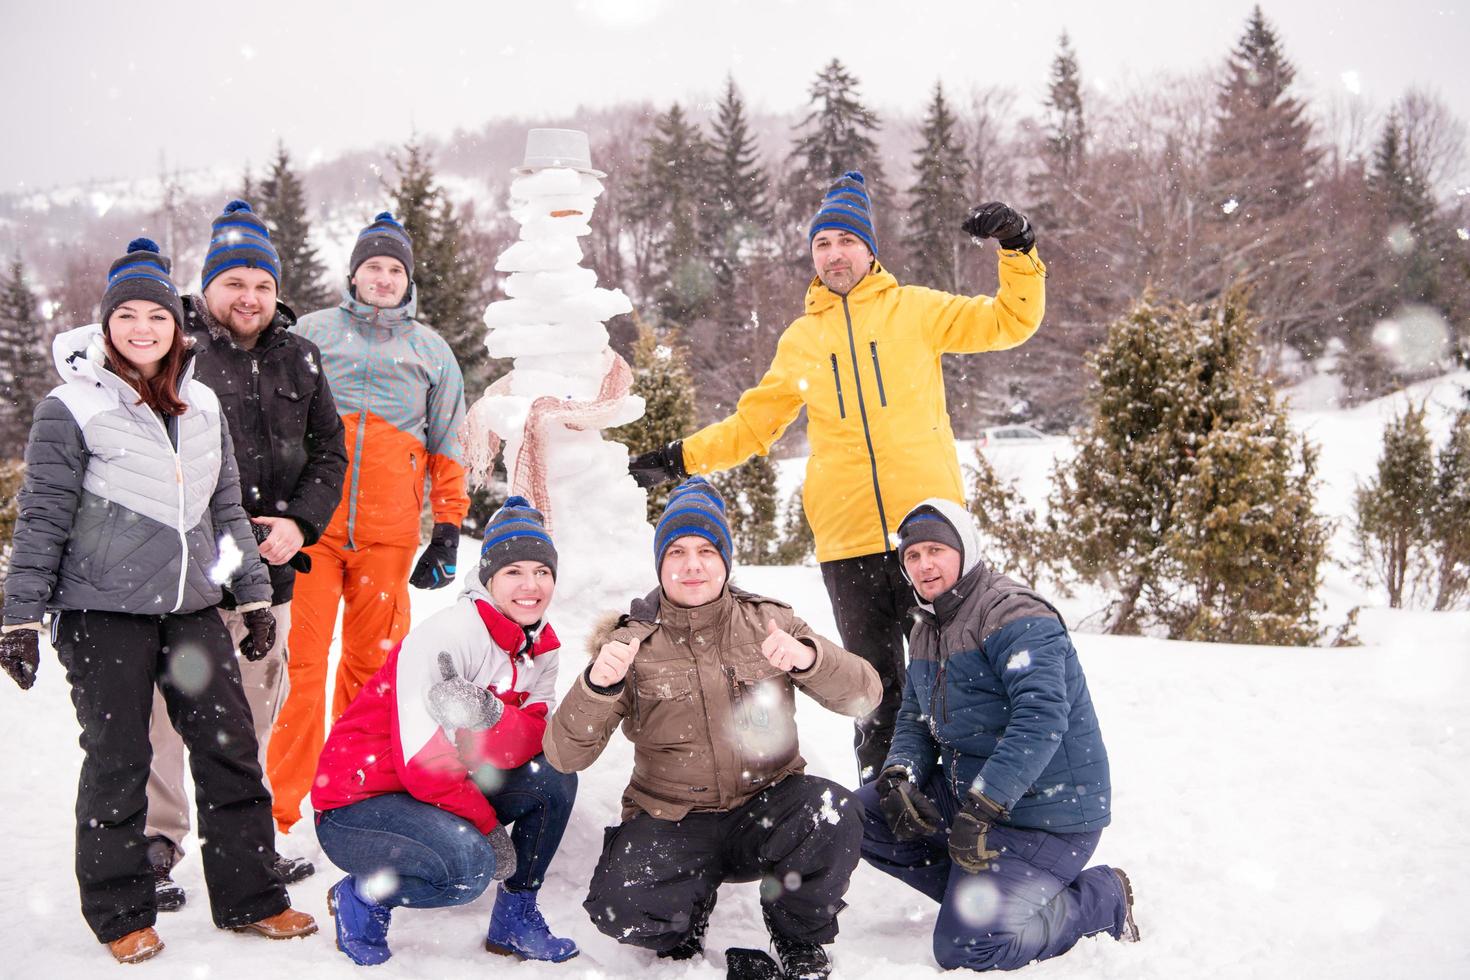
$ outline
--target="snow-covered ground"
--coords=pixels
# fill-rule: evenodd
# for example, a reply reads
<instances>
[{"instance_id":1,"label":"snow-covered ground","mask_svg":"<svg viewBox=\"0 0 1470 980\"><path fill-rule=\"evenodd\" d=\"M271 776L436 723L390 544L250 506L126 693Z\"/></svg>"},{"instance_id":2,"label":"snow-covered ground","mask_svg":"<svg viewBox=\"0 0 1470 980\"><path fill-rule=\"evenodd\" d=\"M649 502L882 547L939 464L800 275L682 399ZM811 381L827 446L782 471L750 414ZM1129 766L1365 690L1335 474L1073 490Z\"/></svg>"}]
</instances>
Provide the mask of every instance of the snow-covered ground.
<instances>
[{"instance_id":1,"label":"snow-covered ground","mask_svg":"<svg viewBox=\"0 0 1470 980\"><path fill-rule=\"evenodd\" d=\"M1470 612L1391 611L1342 570L1328 574L1329 612L1361 604L1360 647L1328 649L1241 647L1083 634L1076 637L1111 755L1115 822L1104 834L1096 860L1125 867L1134 881L1143 943L1126 947L1102 936L1025 972L1037 978L1352 977L1470 977L1470 942L1462 930L1470 909ZM7 747L0 813L8 855L0 904L7 940L0 977L85 978L116 969L80 919L72 867L72 808L80 754L63 671L49 654L31 693L0 683L0 745ZM580 943L583 955L563 965L517 964L481 951L491 897L456 910L396 912L391 937L395 955L374 977L442 977L489 971L509 976L697 978L723 975L725 947L765 945L755 884L726 886L713 918L705 959L669 964L600 936L580 908L605 825L613 823L632 755L620 735L583 779L571 825L541 897L552 927ZM200 865L192 853L176 871L190 904L159 919L166 953L133 969L168 978L354 976L361 972L333 948L323 895L337 876L308 836L283 848L319 858L319 873L291 889L294 903L322 920L324 935L279 944L217 931L210 924ZM834 952L837 977L937 976L928 944L935 908L927 900L862 864L853 879ZM1295 416L1323 447L1324 511L1345 515L1354 481L1372 470L1388 402ZM738 585L788 600L817 630L836 636L819 573L815 567L737 569ZM802 699L800 737L812 771L850 784L854 775L848 722ZM591 610L562 595L551 612L565 643L563 688L580 667ZM1431 399L1436 438L1441 439L1462 375L1414 391ZM1042 498L1049 458L1001 461ZM448 591L412 594L419 620L454 599ZM464 541L460 565L472 568L476 542Z\"/></svg>"}]
</instances>

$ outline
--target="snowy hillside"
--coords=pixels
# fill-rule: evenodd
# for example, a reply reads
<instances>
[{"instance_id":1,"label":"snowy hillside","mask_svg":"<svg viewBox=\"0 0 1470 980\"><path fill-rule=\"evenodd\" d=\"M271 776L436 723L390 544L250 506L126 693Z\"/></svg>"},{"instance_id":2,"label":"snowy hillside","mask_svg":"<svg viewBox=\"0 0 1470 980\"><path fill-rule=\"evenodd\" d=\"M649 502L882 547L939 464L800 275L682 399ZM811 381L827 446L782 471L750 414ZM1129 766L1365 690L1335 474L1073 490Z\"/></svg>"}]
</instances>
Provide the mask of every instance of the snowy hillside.
<instances>
[{"instance_id":1,"label":"snowy hillside","mask_svg":"<svg viewBox=\"0 0 1470 980\"><path fill-rule=\"evenodd\" d=\"M1329 622L1359 604L1361 648L1311 650L1226 646L1082 634L1076 637L1111 756L1115 796L1113 826L1104 833L1097 860L1126 868L1135 884L1143 943L1125 947L1106 937L1086 940L1065 956L1026 969L1035 978L1354 977L1448 978L1470 976L1470 947L1461 931L1470 906L1470 725L1470 613L1390 611L1338 568L1327 575ZM63 671L48 653L33 692L0 684L0 743L8 749L0 809L9 855L1 909L10 939L0 977L81 978L117 970L80 920L72 868L72 805L80 754ZM672 965L600 936L580 907L606 824L613 822L632 759L626 743L617 735L610 749L584 777L570 829L544 889L542 905L553 928L582 945L582 956L563 965L515 964L480 950L491 898L455 910L395 912L391 941L396 956L373 977L515 976L712 978L722 976L725 947L765 945L754 884L723 888L704 960ZM197 853L175 872L190 897L184 910L159 917L166 953L136 968L138 975L176 978L361 976L326 935L280 944L216 931L210 923ZM833 954L840 978L937 977L928 942L935 906L865 865L858 866ZM1323 512L1345 516L1355 481L1372 469L1388 401L1345 412L1306 412L1294 416L1322 446ZM736 569L740 586L789 600L819 631L835 636L819 571L801 567ZM848 723L803 699L800 737L813 771L850 784L854 774ZM563 689L581 663L586 627L596 612L563 595L551 615L565 641ZM294 904L318 916L327 931L324 891L338 876L308 838L286 849L318 858L319 874L291 888ZM1041 500L1052 455L1068 446L1061 440L997 461ZM1411 393L1430 399L1435 436L1441 438L1463 374ZM419 620L453 599L447 591L412 594ZM476 543L465 540L460 564L473 568ZM784 463L783 481L797 478Z\"/></svg>"}]
</instances>

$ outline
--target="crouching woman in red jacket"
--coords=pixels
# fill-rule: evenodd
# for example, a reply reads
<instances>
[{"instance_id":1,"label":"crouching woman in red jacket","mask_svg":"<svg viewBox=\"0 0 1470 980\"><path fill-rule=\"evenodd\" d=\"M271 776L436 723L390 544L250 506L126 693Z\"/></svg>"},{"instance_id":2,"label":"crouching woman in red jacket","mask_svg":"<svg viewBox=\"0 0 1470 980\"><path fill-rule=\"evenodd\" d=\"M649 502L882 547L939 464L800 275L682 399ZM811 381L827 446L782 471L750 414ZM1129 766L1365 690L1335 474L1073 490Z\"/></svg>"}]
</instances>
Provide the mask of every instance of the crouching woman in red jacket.
<instances>
[{"instance_id":1,"label":"crouching woman in red jacket","mask_svg":"<svg viewBox=\"0 0 1470 980\"><path fill-rule=\"evenodd\" d=\"M361 966L384 962L391 956L386 937L393 907L435 908L461 905L477 899L494 880L500 883L485 945L488 951L532 960L564 961L579 953L575 942L552 935L537 906L537 893L564 832L576 792L576 776L556 772L539 753L548 715L554 704L559 642L544 617L555 586L557 554L539 513L523 498L512 496L490 521L476 575L469 576L459 600L411 631L335 724L322 751L312 793L319 843L332 862L349 874L329 891L339 949Z\"/></svg>"}]
</instances>

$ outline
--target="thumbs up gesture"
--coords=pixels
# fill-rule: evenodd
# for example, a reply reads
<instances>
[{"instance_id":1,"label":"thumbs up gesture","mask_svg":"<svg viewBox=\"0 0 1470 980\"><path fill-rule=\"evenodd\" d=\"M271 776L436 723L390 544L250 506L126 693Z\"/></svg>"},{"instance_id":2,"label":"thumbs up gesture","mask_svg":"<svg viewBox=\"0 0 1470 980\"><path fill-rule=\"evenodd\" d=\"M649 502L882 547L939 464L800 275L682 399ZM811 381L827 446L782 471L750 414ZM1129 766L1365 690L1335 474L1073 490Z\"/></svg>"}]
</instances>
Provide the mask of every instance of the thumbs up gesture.
<instances>
[{"instance_id":1,"label":"thumbs up gesture","mask_svg":"<svg viewBox=\"0 0 1470 980\"><path fill-rule=\"evenodd\" d=\"M778 627L775 619L769 619L767 625L768 634L762 645L762 653L772 665L784 671L805 670L811 667L816 658L815 650Z\"/></svg>"},{"instance_id":2,"label":"thumbs up gesture","mask_svg":"<svg viewBox=\"0 0 1470 980\"><path fill-rule=\"evenodd\" d=\"M588 679L599 687L607 688L617 684L624 679L635 657L641 641L635 638L631 642L609 641L601 647L596 659L589 670Z\"/></svg>"},{"instance_id":3,"label":"thumbs up gesture","mask_svg":"<svg viewBox=\"0 0 1470 980\"><path fill-rule=\"evenodd\" d=\"M438 665L441 679L430 687L427 696L430 716L441 725L449 729L483 730L492 727L499 721L503 711L503 702L490 691L472 684L458 675L449 652L439 652Z\"/></svg>"}]
</instances>

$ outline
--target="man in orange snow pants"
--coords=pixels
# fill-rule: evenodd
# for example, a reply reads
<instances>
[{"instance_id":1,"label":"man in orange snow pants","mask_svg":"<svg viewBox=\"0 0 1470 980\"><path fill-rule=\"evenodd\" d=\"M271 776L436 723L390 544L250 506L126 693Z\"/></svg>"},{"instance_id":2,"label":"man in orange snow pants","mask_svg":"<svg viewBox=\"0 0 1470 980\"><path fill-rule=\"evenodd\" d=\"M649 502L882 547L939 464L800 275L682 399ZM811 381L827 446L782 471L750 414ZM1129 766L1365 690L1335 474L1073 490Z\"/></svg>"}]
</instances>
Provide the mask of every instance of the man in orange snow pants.
<instances>
[{"instance_id":1,"label":"man in orange snow pants","mask_svg":"<svg viewBox=\"0 0 1470 980\"><path fill-rule=\"evenodd\" d=\"M408 586L439 589L455 580L459 528L469 507L458 432L465 412L463 376L449 345L415 316L412 241L390 212L382 212L362 231L351 255L347 287L340 305L302 317L293 329L317 344L344 426L349 464L340 505L322 538L308 549L313 570L297 576L290 639L289 694L273 730L267 762L277 824L285 832L299 819L302 800L308 795L324 739L327 661L339 604L343 606L341 653L333 694L332 718L339 716L410 628ZM435 522L430 543L414 567L426 478Z\"/></svg>"}]
</instances>

